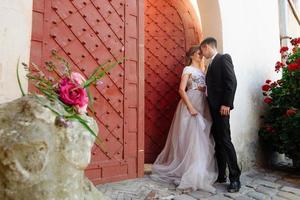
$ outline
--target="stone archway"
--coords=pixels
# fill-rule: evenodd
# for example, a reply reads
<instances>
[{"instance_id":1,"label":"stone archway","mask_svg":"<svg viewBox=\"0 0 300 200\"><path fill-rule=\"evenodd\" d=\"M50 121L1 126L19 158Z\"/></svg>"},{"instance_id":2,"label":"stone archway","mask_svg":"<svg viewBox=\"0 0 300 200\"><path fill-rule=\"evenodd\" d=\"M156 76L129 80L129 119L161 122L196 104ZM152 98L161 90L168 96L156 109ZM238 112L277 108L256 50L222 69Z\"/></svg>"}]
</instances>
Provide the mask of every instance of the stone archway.
<instances>
[{"instance_id":1,"label":"stone archway","mask_svg":"<svg viewBox=\"0 0 300 200\"><path fill-rule=\"evenodd\" d=\"M220 2L217 0L213 1L209 0L197 0L198 5L201 18L201 23L203 36L206 37L211 36L216 38L218 42L218 48L219 52L223 52L223 42L222 27L222 23L220 6Z\"/></svg>"}]
</instances>

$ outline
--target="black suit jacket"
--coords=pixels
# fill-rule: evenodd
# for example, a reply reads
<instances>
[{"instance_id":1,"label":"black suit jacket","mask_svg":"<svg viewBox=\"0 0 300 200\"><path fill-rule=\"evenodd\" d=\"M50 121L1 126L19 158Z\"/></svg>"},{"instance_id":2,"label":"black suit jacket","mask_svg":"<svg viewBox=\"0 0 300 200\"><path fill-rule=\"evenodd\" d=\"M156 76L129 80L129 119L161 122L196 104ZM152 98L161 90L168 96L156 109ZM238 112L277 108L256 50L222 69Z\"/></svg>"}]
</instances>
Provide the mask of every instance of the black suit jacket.
<instances>
[{"instance_id":1,"label":"black suit jacket","mask_svg":"<svg viewBox=\"0 0 300 200\"><path fill-rule=\"evenodd\" d=\"M234 67L232 61L231 56L227 54L221 55L222 54L217 54L208 68L206 79L208 97L208 101L211 108L215 109L219 109L221 105L229 106L232 110L234 107L233 103L237 85L236 77L234 71Z\"/></svg>"}]
</instances>

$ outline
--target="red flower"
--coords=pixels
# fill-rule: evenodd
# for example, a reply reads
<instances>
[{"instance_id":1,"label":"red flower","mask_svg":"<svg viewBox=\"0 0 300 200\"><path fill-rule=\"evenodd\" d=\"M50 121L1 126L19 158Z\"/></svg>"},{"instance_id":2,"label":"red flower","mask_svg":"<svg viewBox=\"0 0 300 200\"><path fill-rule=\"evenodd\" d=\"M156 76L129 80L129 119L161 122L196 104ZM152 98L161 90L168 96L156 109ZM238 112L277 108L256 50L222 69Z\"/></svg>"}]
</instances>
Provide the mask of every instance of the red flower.
<instances>
[{"instance_id":1,"label":"red flower","mask_svg":"<svg viewBox=\"0 0 300 200\"><path fill-rule=\"evenodd\" d=\"M269 84L273 81L269 80L265 80L267 81L264 83Z\"/></svg>"},{"instance_id":2,"label":"red flower","mask_svg":"<svg viewBox=\"0 0 300 200\"><path fill-rule=\"evenodd\" d=\"M283 47L280 49L280 53L283 53L289 50L288 47Z\"/></svg>"},{"instance_id":3,"label":"red flower","mask_svg":"<svg viewBox=\"0 0 300 200\"><path fill-rule=\"evenodd\" d=\"M296 45L294 48L293 46L292 52L295 53L297 51L298 47Z\"/></svg>"},{"instance_id":4,"label":"red flower","mask_svg":"<svg viewBox=\"0 0 300 200\"><path fill-rule=\"evenodd\" d=\"M278 85L282 85L283 81L282 83L282 80L278 80L277 83Z\"/></svg>"},{"instance_id":5,"label":"red flower","mask_svg":"<svg viewBox=\"0 0 300 200\"><path fill-rule=\"evenodd\" d=\"M267 104L271 104L272 102L272 98L268 97L267 96L264 100L265 103Z\"/></svg>"},{"instance_id":6,"label":"red flower","mask_svg":"<svg viewBox=\"0 0 300 200\"><path fill-rule=\"evenodd\" d=\"M296 46L296 45L300 44L300 38L295 38L290 41L292 45Z\"/></svg>"},{"instance_id":7,"label":"red flower","mask_svg":"<svg viewBox=\"0 0 300 200\"><path fill-rule=\"evenodd\" d=\"M297 64L300 65L300 58L297 58L296 61Z\"/></svg>"},{"instance_id":8,"label":"red flower","mask_svg":"<svg viewBox=\"0 0 300 200\"><path fill-rule=\"evenodd\" d=\"M288 109L286 112L287 117L288 116L292 116L296 114L297 112L297 110L293 109Z\"/></svg>"},{"instance_id":9,"label":"red flower","mask_svg":"<svg viewBox=\"0 0 300 200\"><path fill-rule=\"evenodd\" d=\"M86 90L80 86L80 85L73 82L68 78L64 78L60 81L58 90L59 98L61 101L68 105L82 107L87 105L88 103L88 98Z\"/></svg>"},{"instance_id":10,"label":"red flower","mask_svg":"<svg viewBox=\"0 0 300 200\"><path fill-rule=\"evenodd\" d=\"M272 87L270 88L273 88L277 86L278 85L277 82L273 82L270 86Z\"/></svg>"},{"instance_id":11,"label":"red flower","mask_svg":"<svg viewBox=\"0 0 300 200\"><path fill-rule=\"evenodd\" d=\"M275 133L276 129L275 131L275 127L274 129L271 125L266 125L265 128L266 131L270 133Z\"/></svg>"},{"instance_id":12,"label":"red flower","mask_svg":"<svg viewBox=\"0 0 300 200\"><path fill-rule=\"evenodd\" d=\"M294 71L298 69L300 69L299 65L296 63L292 63L288 65L288 70L290 71Z\"/></svg>"},{"instance_id":13,"label":"red flower","mask_svg":"<svg viewBox=\"0 0 300 200\"><path fill-rule=\"evenodd\" d=\"M275 71L278 72L283 66L284 68L284 64L283 63L278 61L275 66Z\"/></svg>"},{"instance_id":14,"label":"red flower","mask_svg":"<svg viewBox=\"0 0 300 200\"><path fill-rule=\"evenodd\" d=\"M270 88L270 85L263 85L262 88L262 90L266 92L270 90L271 86Z\"/></svg>"}]
</instances>

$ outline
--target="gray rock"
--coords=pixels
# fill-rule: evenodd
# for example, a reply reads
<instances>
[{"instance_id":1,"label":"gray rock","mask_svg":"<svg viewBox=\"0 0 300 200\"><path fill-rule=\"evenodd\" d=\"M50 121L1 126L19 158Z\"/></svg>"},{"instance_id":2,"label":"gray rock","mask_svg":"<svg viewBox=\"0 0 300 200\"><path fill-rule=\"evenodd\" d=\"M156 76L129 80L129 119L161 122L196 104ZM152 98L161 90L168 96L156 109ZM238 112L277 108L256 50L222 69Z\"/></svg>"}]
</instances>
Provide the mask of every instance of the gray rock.
<instances>
[{"instance_id":1,"label":"gray rock","mask_svg":"<svg viewBox=\"0 0 300 200\"><path fill-rule=\"evenodd\" d=\"M35 97L26 96L5 104L0 104L0 200L51 200L55 199L64 200L92 200L109 199L102 195L84 175L84 170L90 162L91 157L90 152L95 139L79 122L75 121L70 122L69 127L59 126L55 125L56 116L53 112L41 105L42 103L50 106L63 114L64 110L60 105L52 103L42 97L40 104ZM92 129L97 132L97 124L93 119L86 116L82 116L89 124Z\"/></svg>"}]
</instances>

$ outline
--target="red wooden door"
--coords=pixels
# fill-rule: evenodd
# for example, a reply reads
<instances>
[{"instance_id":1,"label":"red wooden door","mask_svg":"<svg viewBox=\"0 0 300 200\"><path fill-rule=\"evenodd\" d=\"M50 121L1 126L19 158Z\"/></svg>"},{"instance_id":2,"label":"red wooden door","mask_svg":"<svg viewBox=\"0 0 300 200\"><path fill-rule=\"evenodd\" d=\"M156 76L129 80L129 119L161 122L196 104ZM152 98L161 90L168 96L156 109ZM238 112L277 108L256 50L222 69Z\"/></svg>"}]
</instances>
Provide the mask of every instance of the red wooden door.
<instances>
[{"instance_id":1,"label":"red wooden door","mask_svg":"<svg viewBox=\"0 0 300 200\"><path fill-rule=\"evenodd\" d=\"M144 111L143 107L144 95L143 49L138 49L143 47L143 2L139 0L34 0L31 54L31 61L41 66L50 56L51 50L55 50L71 64L73 70L80 72L85 76L89 76L97 66L107 60L115 60L125 56L127 61L113 68L102 81L102 85L92 88L95 102L95 115L100 130L99 135L104 142L105 150L100 150L94 147L92 151L92 161L86 172L87 176L95 183L107 182L143 176L144 150Z\"/></svg>"},{"instance_id":2,"label":"red wooden door","mask_svg":"<svg viewBox=\"0 0 300 200\"><path fill-rule=\"evenodd\" d=\"M145 163L152 163L161 151L165 143L176 106L179 100L178 89L181 75L185 62L185 52L191 45L198 44L200 40L201 32L198 20L191 5L188 0L145 0Z\"/></svg>"}]
</instances>

